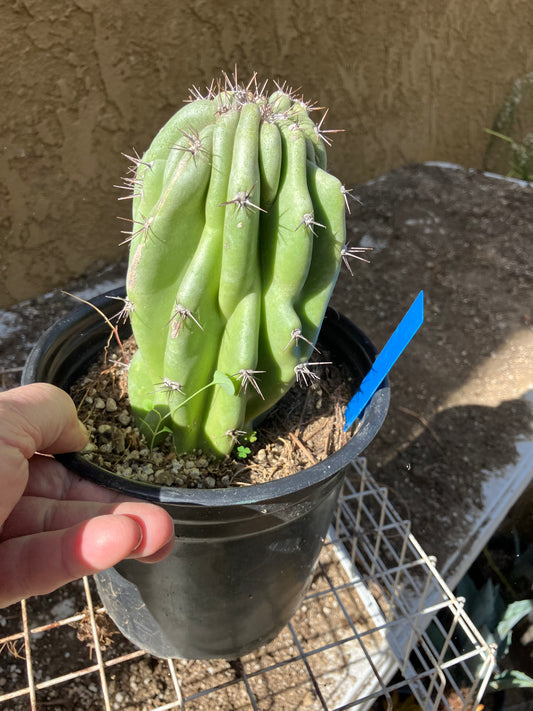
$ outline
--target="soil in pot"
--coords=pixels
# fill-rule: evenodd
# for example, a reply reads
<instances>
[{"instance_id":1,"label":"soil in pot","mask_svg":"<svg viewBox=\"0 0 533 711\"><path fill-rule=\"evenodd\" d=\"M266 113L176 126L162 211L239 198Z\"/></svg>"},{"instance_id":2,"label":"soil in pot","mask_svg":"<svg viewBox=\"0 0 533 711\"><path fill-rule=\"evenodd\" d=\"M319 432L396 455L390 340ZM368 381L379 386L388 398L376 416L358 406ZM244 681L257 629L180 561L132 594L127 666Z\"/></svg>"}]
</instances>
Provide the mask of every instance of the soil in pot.
<instances>
[{"instance_id":1,"label":"soil in pot","mask_svg":"<svg viewBox=\"0 0 533 711\"><path fill-rule=\"evenodd\" d=\"M329 362L329 353L322 353L314 359L323 363L313 368L313 378L306 384L295 384L283 399L271 410L251 437L242 432L233 456L218 460L200 451L176 454L170 436L159 446L151 448L136 426L127 395L127 370L123 364L129 361L135 350L135 340L131 337L124 342L122 351L115 349L103 354L93 363L88 372L74 383L71 394L78 408L78 414L91 434L91 441L84 453L85 458L101 467L136 480L166 486L208 489L251 485L279 479L324 460L343 445L352 434L343 431L345 406L358 385L351 374Z\"/></svg>"}]
</instances>

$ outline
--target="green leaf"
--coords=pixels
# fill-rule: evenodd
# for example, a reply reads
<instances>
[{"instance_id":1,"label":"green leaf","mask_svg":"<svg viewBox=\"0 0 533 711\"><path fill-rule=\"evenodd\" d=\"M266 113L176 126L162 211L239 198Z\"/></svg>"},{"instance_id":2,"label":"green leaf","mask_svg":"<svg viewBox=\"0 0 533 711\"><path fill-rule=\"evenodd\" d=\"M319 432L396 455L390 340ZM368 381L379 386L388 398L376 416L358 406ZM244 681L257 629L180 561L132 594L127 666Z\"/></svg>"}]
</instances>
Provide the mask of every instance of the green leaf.
<instances>
[{"instance_id":1,"label":"green leaf","mask_svg":"<svg viewBox=\"0 0 533 711\"><path fill-rule=\"evenodd\" d=\"M494 130L485 128L485 132L504 141L512 144L513 143L513 139L512 138Z\"/></svg>"},{"instance_id":2,"label":"green leaf","mask_svg":"<svg viewBox=\"0 0 533 711\"><path fill-rule=\"evenodd\" d=\"M533 688L533 679L523 672L516 670L506 670L494 676L490 683L490 687L497 690L515 688Z\"/></svg>"},{"instance_id":3,"label":"green leaf","mask_svg":"<svg viewBox=\"0 0 533 711\"><path fill-rule=\"evenodd\" d=\"M510 604L507 608L503 617L498 624L496 629L496 633L499 639L498 648L496 653L498 659L507 654L511 641L511 633L513 629L522 619L533 611L533 600L520 600Z\"/></svg>"},{"instance_id":4,"label":"green leaf","mask_svg":"<svg viewBox=\"0 0 533 711\"><path fill-rule=\"evenodd\" d=\"M247 457L251 452L250 448L240 445L237 449L238 456L243 459Z\"/></svg>"},{"instance_id":5,"label":"green leaf","mask_svg":"<svg viewBox=\"0 0 533 711\"><path fill-rule=\"evenodd\" d=\"M466 574L457 587L456 594L465 597L465 612L471 619L475 626L480 630L484 625L492 632L494 632L505 611L505 605L499 593L499 587L489 578L482 587L478 590L469 576Z\"/></svg>"},{"instance_id":6,"label":"green leaf","mask_svg":"<svg viewBox=\"0 0 533 711\"><path fill-rule=\"evenodd\" d=\"M525 599L511 603L507 608L506 611L497 628L499 633L503 636L509 631L515 627L521 619L532 612L533 612L533 600Z\"/></svg>"},{"instance_id":7,"label":"green leaf","mask_svg":"<svg viewBox=\"0 0 533 711\"><path fill-rule=\"evenodd\" d=\"M227 394L232 395L236 395L236 389L234 383L229 376L224 373L220 371L216 370L213 377L213 383L219 385Z\"/></svg>"},{"instance_id":8,"label":"green leaf","mask_svg":"<svg viewBox=\"0 0 533 711\"><path fill-rule=\"evenodd\" d=\"M142 421L144 428L149 431L151 436L149 439L148 444L151 451L154 447L159 444L170 434L172 434L172 429L168 426L164 424L165 420L170 417L170 413L163 414L158 410L154 408L148 412ZM147 437L147 431L143 432Z\"/></svg>"}]
</instances>

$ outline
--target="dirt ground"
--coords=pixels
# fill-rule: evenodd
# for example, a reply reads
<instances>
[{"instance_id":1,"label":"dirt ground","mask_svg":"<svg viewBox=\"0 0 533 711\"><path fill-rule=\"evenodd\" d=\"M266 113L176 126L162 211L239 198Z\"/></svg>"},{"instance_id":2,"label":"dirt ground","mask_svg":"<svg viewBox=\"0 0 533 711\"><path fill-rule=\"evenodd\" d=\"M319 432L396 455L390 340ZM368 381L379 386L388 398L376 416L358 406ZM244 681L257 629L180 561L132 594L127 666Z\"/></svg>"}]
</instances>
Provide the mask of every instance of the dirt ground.
<instances>
[{"instance_id":1,"label":"dirt ground","mask_svg":"<svg viewBox=\"0 0 533 711\"><path fill-rule=\"evenodd\" d=\"M515 438L531 433L531 411L522 397L533 385L533 335L531 249L533 238L533 188L450 167L419 165L404 167L361 187L354 193L362 204L353 206L348 235L353 245L368 244L375 246L370 265L357 265L355 277L342 273L332 303L349 316L373 339L379 350L420 289L425 291L425 322L391 373L392 402L384 428L366 453L372 473L393 492L397 505L413 521L413 530L427 552L443 559L448 554L435 534L435 520L445 529L462 523L446 518L454 499L479 496L479 484L484 470L501 468L515 459ZM533 520L523 522L533 540ZM423 494L424 506L416 505Z\"/></svg>"},{"instance_id":2,"label":"dirt ground","mask_svg":"<svg viewBox=\"0 0 533 711\"><path fill-rule=\"evenodd\" d=\"M370 265L360 265L354 278L343 272L332 302L367 332L380 349L420 288L425 292L425 323L391 373L391 405L385 426L366 452L370 469L380 483L388 487L395 507L412 522L413 532L427 553L436 555L438 561L447 560L456 530L459 536L465 521L455 518L457 500L478 501L487 470L501 470L517 460L516 440L531 439L532 412L523 395L533 390L533 324L532 301L533 188L471 171L442 166L414 165L401 168L354 191L363 204L354 206L348 232L353 244L375 246ZM499 529L508 536L514 529L523 550L533 542L533 486L531 482ZM516 632L511 662L518 668L533 674L533 627L531 619ZM513 690L507 694L506 709L529 709L531 690Z\"/></svg>"},{"instance_id":3,"label":"dirt ground","mask_svg":"<svg viewBox=\"0 0 533 711\"><path fill-rule=\"evenodd\" d=\"M426 551L442 560L451 553L449 542L465 522L454 518L454 501L480 498L485 470L502 468L516 460L516 438L531 437L531 409L523 397L533 386L533 335L531 255L533 215L533 188L449 166L414 165L401 168L354 190L347 230L351 246L371 246L370 264L352 261L353 276L343 269L331 304L351 318L381 348L419 291L425 291L425 323L391 374L392 401L385 425L366 453L370 470L379 483L390 488L392 501L402 516L411 519L414 533ZM3 387L17 384L19 369L35 336L73 303L58 291L1 313L0 347ZM503 526L515 526L523 543L533 542L532 491L530 487ZM103 290L119 284L124 264L94 267ZM87 297L92 274L64 288Z\"/></svg>"}]
</instances>

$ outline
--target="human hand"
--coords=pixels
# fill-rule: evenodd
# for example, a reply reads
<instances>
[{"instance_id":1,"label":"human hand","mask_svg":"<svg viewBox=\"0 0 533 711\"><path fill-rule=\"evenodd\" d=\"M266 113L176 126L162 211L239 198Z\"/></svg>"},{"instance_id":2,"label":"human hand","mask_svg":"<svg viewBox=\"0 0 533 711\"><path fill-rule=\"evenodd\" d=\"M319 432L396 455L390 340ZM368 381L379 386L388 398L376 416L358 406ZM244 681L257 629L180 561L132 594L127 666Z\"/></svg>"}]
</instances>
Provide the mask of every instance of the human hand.
<instances>
[{"instance_id":1,"label":"human hand","mask_svg":"<svg viewBox=\"0 0 533 711\"><path fill-rule=\"evenodd\" d=\"M74 404L66 393L53 385L37 383L0 393L0 608L32 595L45 594L72 580L109 568L125 558L133 558L146 562L155 562L165 557L172 548L174 537L172 519L164 509L153 504L125 500L119 494L83 480L56 461L50 454L82 450L87 443L88 435L77 417Z\"/></svg>"}]
</instances>

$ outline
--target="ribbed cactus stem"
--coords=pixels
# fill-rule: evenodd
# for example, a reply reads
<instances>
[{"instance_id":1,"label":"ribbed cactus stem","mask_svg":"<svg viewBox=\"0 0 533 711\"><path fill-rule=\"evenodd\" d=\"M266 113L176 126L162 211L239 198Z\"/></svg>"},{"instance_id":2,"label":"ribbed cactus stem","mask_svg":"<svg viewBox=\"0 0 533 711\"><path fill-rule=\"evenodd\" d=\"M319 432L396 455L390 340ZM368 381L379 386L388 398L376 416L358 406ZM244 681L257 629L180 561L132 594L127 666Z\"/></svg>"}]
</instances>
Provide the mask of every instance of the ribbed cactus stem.
<instances>
[{"instance_id":1,"label":"ribbed cactus stem","mask_svg":"<svg viewBox=\"0 0 533 711\"><path fill-rule=\"evenodd\" d=\"M162 128L142 158L136 159L135 176L128 179L133 198L127 289L128 312L138 347L129 369L129 397L140 424L152 442L172 431L177 450L203 449L223 456L233 448L238 433L252 426L254 418L273 405L291 386L311 355L338 272L345 243L345 190L337 179L326 172L326 153L320 129L310 118L305 102L280 89L269 96L252 81L245 87L228 81L186 105Z\"/></svg>"}]
</instances>

